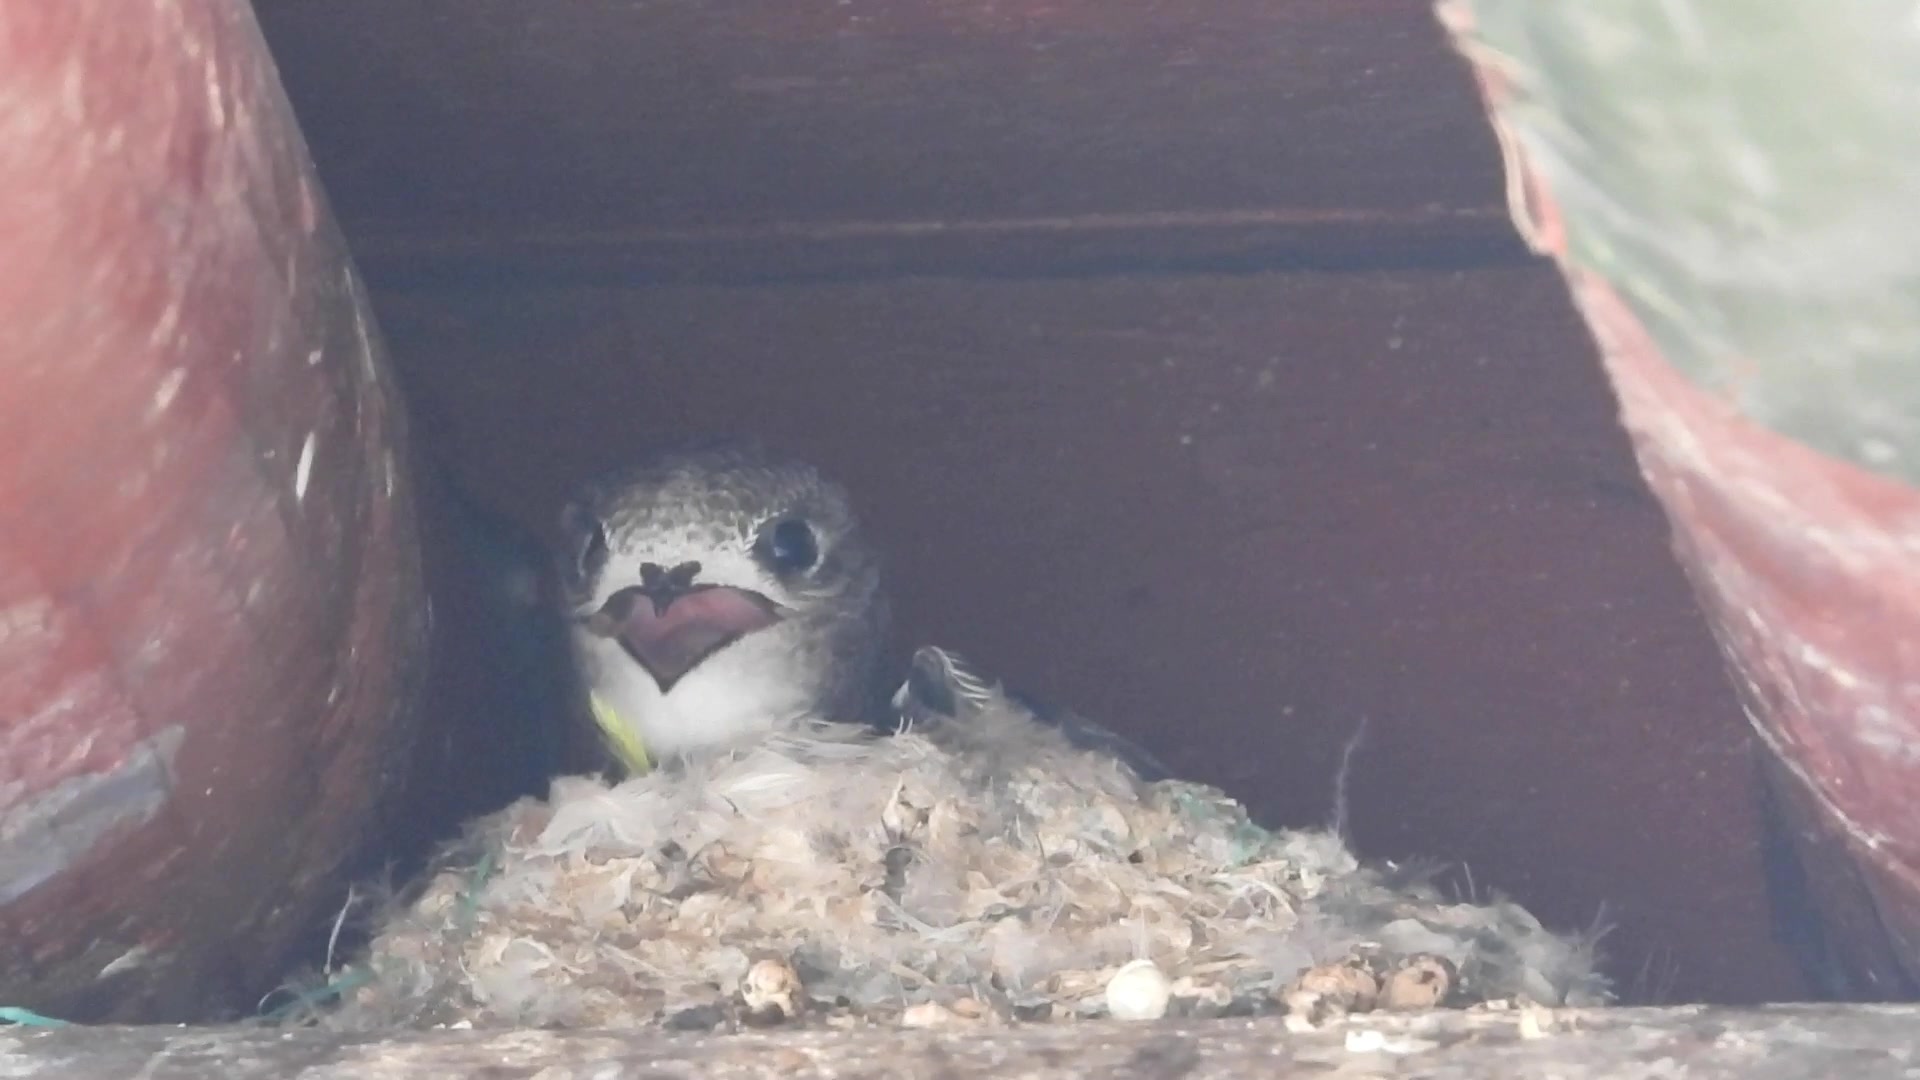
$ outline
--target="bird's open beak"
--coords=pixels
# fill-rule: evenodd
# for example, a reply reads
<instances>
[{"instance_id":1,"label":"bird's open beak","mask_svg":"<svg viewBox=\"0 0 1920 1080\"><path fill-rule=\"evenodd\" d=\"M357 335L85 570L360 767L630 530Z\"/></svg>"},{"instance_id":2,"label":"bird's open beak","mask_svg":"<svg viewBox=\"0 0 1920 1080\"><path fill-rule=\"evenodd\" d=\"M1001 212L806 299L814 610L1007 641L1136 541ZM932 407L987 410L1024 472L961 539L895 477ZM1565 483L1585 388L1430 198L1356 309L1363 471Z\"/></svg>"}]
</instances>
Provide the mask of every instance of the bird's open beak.
<instances>
[{"instance_id":1,"label":"bird's open beak","mask_svg":"<svg viewBox=\"0 0 1920 1080\"><path fill-rule=\"evenodd\" d=\"M586 622L591 632L618 640L627 653L642 664L664 693L708 656L745 635L778 622L781 615L778 606L754 591L723 586L696 585L682 589L664 589L633 586L617 591Z\"/></svg>"}]
</instances>

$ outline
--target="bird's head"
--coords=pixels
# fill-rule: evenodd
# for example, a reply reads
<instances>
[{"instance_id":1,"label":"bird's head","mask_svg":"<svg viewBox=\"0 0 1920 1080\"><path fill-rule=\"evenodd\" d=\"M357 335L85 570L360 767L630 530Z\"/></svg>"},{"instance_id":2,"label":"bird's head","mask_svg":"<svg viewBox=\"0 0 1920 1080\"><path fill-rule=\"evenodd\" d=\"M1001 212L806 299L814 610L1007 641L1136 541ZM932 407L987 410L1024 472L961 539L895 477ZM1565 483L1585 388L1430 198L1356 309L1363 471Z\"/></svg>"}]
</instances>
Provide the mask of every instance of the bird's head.
<instances>
[{"instance_id":1,"label":"bird's head","mask_svg":"<svg viewBox=\"0 0 1920 1080\"><path fill-rule=\"evenodd\" d=\"M645 673L663 698L701 675L727 684L698 691L715 697L725 692L729 706L752 706L751 694L789 707L794 701L824 713L858 709L875 676L887 615L877 551L870 545L845 490L804 462L777 455L755 444L728 442L672 450L586 485L563 510L559 574L572 618L582 634L611 643ZM614 684L632 674L602 671L589 680ZM725 680L710 673L717 664L725 669Z\"/></svg>"}]
</instances>

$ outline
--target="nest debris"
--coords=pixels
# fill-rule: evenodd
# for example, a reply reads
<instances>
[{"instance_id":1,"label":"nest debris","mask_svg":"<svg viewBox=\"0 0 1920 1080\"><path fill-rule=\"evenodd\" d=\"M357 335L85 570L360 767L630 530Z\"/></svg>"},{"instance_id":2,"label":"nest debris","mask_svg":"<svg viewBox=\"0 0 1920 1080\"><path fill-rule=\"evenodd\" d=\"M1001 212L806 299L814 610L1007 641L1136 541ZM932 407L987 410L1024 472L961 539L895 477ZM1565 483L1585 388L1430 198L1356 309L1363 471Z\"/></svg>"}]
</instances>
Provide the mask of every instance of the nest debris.
<instances>
[{"instance_id":1,"label":"nest debris","mask_svg":"<svg viewBox=\"0 0 1920 1080\"><path fill-rule=\"evenodd\" d=\"M364 956L329 983L333 999L294 1018L336 1029L527 1026L732 1030L762 1023L920 1026L1288 1012L1290 1023L1312 1025L1351 1012L1521 1001L1551 1006L1605 1004L1610 990L1595 966L1594 935L1553 934L1516 903L1448 901L1421 872L1361 863L1332 831L1267 831L1217 789L1173 780L1144 784L1112 757L1079 749L1003 700L966 718L876 739L822 727L789 731L717 756L610 784L591 776L556 779L547 800L526 799L473 824L407 903L384 915Z\"/></svg>"}]
</instances>

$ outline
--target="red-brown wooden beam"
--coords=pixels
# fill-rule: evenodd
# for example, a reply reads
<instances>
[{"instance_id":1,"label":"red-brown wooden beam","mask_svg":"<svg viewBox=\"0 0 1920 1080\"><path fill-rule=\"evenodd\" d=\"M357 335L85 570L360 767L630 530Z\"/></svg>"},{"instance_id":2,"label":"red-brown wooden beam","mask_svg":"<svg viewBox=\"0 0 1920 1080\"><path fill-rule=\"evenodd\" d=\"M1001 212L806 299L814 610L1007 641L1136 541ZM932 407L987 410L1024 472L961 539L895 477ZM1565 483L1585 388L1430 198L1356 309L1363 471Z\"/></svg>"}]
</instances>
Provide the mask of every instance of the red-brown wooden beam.
<instances>
[{"instance_id":1,"label":"red-brown wooden beam","mask_svg":"<svg viewBox=\"0 0 1920 1080\"><path fill-rule=\"evenodd\" d=\"M291 941L341 899L335 876L364 841L402 763L426 627L402 418L364 298L245 0L54 3L0 2L0 192L0 496L0 1003L75 1018L174 1019L245 1003L276 980Z\"/></svg>"},{"instance_id":2,"label":"red-brown wooden beam","mask_svg":"<svg viewBox=\"0 0 1920 1080\"><path fill-rule=\"evenodd\" d=\"M1474 66L1507 152L1514 216L1538 250L1555 256L1601 348L1643 471L1672 524L1676 549L1704 604L1744 699L1799 863L1800 888L1824 920L1814 941L1836 992L1908 999L1920 992L1920 477L1920 366L1916 366L1920 136L1909 120L1920 91L1920 47L1908 5L1876 2L1829 9L1762 0L1738 8L1686 0L1631 0L1609 5L1539 5L1517 0L1446 0L1438 10ZM1670 733L1651 732L1646 754L1670 752Z\"/></svg>"}]
</instances>

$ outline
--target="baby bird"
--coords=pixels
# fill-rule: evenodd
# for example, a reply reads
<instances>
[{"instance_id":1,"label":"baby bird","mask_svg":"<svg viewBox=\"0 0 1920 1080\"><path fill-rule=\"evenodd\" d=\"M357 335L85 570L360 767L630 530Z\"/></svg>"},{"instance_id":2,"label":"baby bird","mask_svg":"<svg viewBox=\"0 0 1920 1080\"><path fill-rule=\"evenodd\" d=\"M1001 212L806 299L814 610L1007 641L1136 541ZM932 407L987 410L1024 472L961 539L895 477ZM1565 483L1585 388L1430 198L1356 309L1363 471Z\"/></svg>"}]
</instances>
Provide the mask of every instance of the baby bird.
<instances>
[{"instance_id":1,"label":"baby bird","mask_svg":"<svg viewBox=\"0 0 1920 1080\"><path fill-rule=\"evenodd\" d=\"M589 484L563 510L559 578L570 613L575 658L596 719L614 752L631 771L644 771L654 760L679 756L809 721L867 722L872 717L890 608L880 584L880 564L843 489L803 462L773 454L757 444L727 441L679 447Z\"/></svg>"},{"instance_id":2,"label":"baby bird","mask_svg":"<svg viewBox=\"0 0 1920 1080\"><path fill-rule=\"evenodd\" d=\"M904 681L883 671L891 615L878 552L865 534L847 492L812 466L750 442L716 441L672 449L586 485L564 508L558 572L582 688L606 746L630 773L644 772L657 763L810 723L836 722L888 729L938 718L964 722L987 683L946 650L920 649ZM1115 754L1148 780L1165 772L1146 752L1092 722L1004 693L998 699L1063 732L1074 744Z\"/></svg>"}]
</instances>

